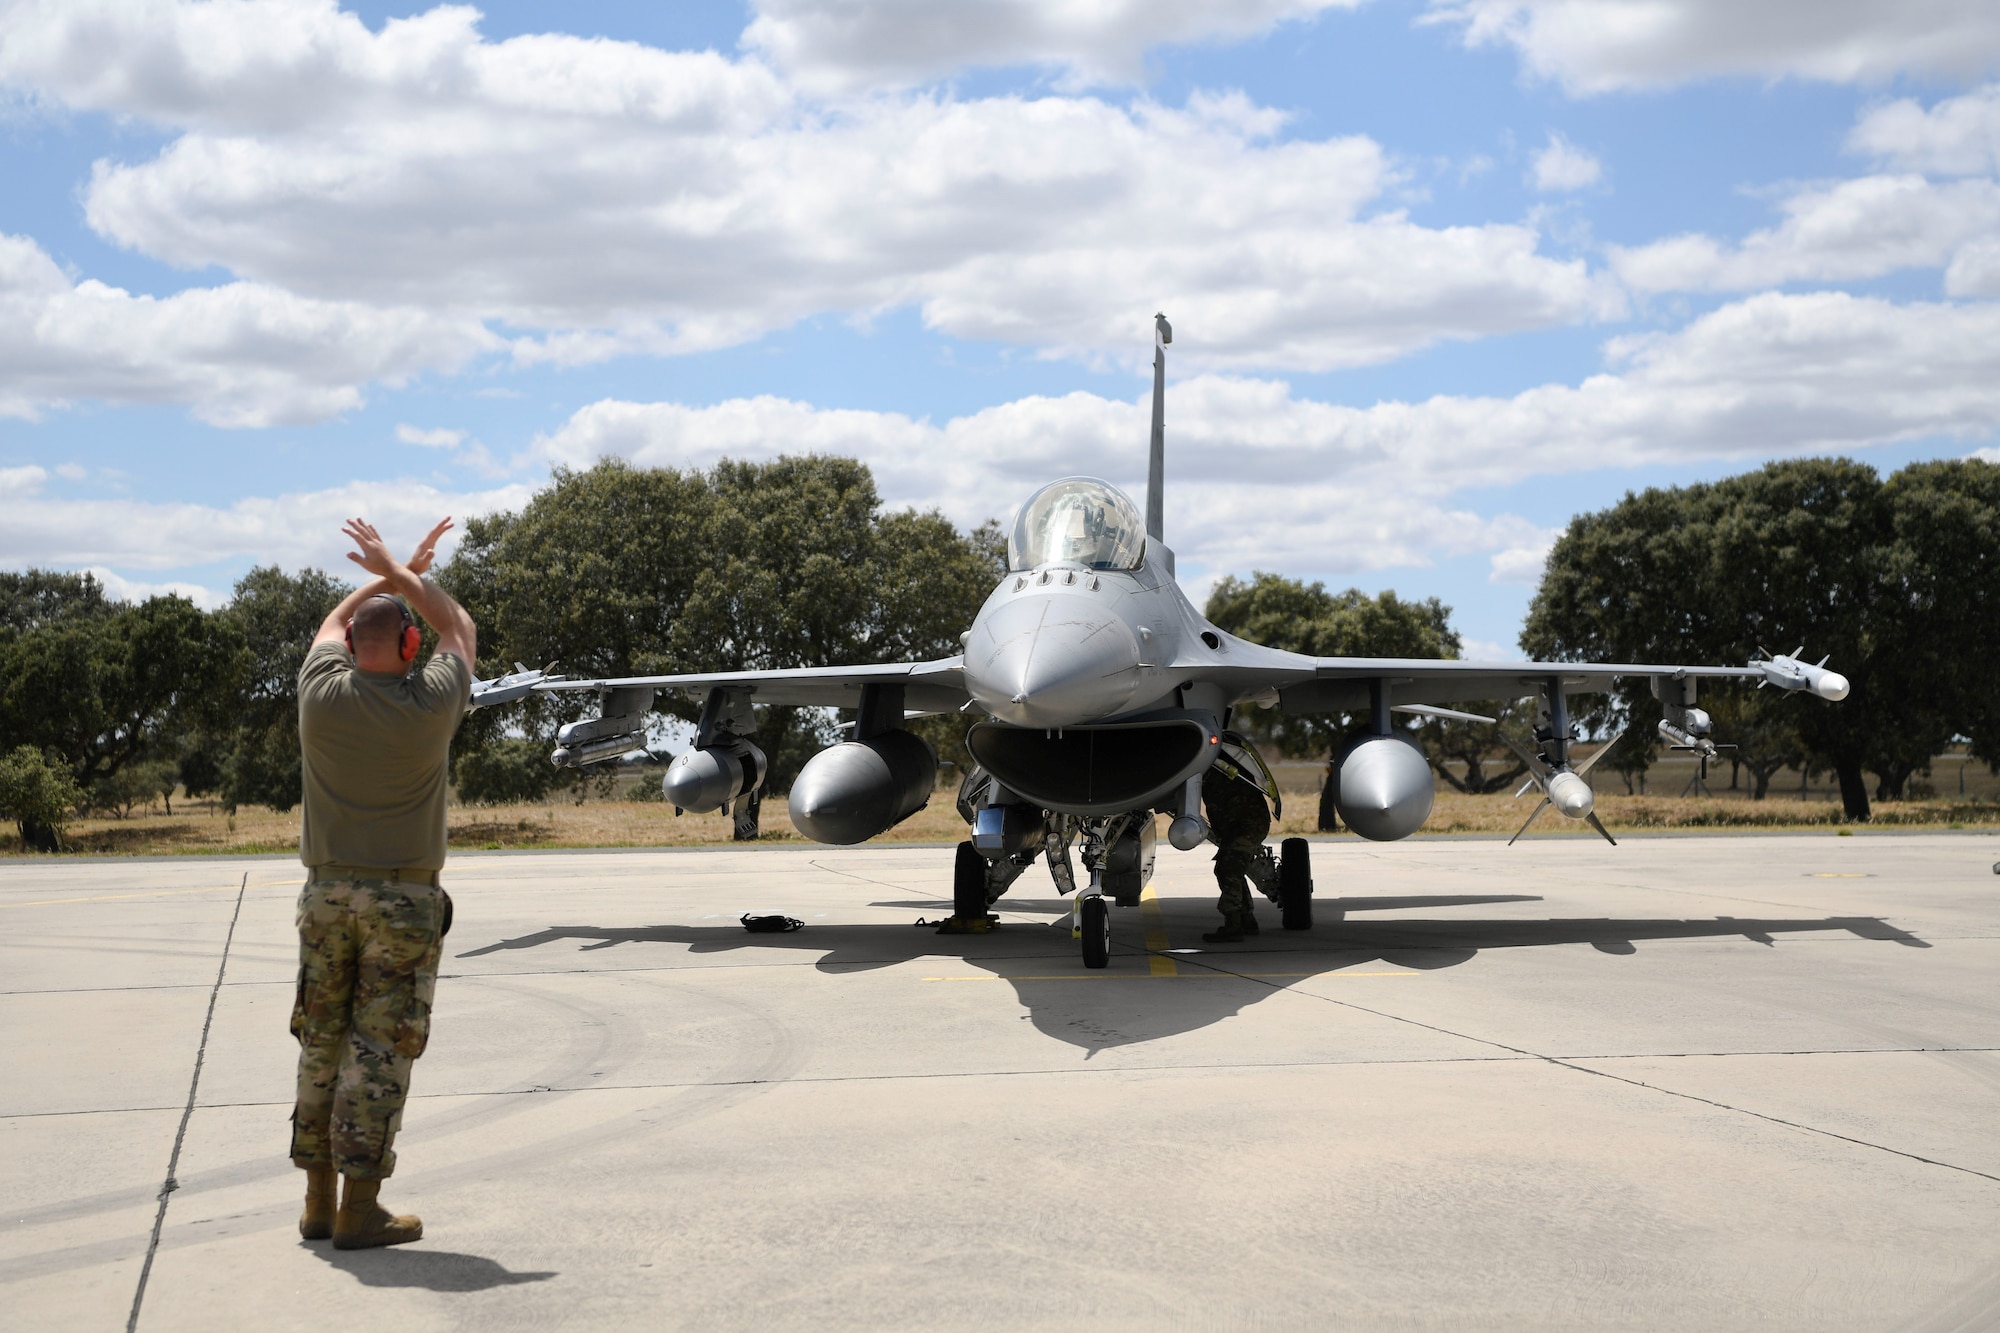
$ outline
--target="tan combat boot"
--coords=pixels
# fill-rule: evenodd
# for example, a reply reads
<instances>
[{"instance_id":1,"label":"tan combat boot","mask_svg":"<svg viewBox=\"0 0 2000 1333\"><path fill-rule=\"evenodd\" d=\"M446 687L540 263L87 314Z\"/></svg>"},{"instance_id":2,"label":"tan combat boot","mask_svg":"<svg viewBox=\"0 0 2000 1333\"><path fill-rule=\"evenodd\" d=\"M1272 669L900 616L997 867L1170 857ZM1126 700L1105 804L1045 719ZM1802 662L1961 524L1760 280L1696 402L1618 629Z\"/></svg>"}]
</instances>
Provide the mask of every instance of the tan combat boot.
<instances>
[{"instance_id":1,"label":"tan combat boot","mask_svg":"<svg viewBox=\"0 0 2000 1333\"><path fill-rule=\"evenodd\" d=\"M1254 907L1246 903L1240 917L1239 926L1241 933L1246 936L1253 936L1260 934L1260 928L1254 913Z\"/></svg>"},{"instance_id":2,"label":"tan combat boot","mask_svg":"<svg viewBox=\"0 0 2000 1333\"><path fill-rule=\"evenodd\" d=\"M332 1238L336 1249L358 1249L406 1243L422 1238L421 1220L412 1215L392 1215L377 1202L381 1181L345 1177L344 1197L333 1225Z\"/></svg>"},{"instance_id":3,"label":"tan combat boot","mask_svg":"<svg viewBox=\"0 0 2000 1333\"><path fill-rule=\"evenodd\" d=\"M307 1178L305 1206L299 1221L300 1234L304 1240L325 1240L333 1236L337 1205L337 1172L333 1166L307 1168Z\"/></svg>"},{"instance_id":4,"label":"tan combat boot","mask_svg":"<svg viewBox=\"0 0 2000 1333\"><path fill-rule=\"evenodd\" d=\"M1240 913L1225 913L1223 924L1217 931L1203 934L1202 939L1207 943L1240 942L1244 939Z\"/></svg>"}]
</instances>

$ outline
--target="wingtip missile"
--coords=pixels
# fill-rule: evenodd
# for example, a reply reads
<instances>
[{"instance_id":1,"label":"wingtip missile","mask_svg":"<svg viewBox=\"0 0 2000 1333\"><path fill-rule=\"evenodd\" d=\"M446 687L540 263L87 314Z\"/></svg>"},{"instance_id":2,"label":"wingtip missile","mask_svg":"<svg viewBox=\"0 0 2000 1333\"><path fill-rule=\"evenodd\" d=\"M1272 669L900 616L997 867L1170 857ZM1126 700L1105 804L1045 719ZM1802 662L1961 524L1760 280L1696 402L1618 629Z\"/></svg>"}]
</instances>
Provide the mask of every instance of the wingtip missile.
<instances>
[{"instance_id":1,"label":"wingtip missile","mask_svg":"<svg viewBox=\"0 0 2000 1333\"><path fill-rule=\"evenodd\" d=\"M468 707L474 709L504 705L520 700L532 692L546 677L544 671L523 669L488 681L475 680L471 683Z\"/></svg>"},{"instance_id":2,"label":"wingtip missile","mask_svg":"<svg viewBox=\"0 0 2000 1333\"><path fill-rule=\"evenodd\" d=\"M1844 675L1824 668L1825 658L1817 665L1802 660L1796 653L1791 655L1775 655L1765 659L1754 661L1750 664L1761 671L1767 683L1791 691L1806 690L1823 699L1836 702L1845 699L1850 691L1850 683Z\"/></svg>"}]
</instances>

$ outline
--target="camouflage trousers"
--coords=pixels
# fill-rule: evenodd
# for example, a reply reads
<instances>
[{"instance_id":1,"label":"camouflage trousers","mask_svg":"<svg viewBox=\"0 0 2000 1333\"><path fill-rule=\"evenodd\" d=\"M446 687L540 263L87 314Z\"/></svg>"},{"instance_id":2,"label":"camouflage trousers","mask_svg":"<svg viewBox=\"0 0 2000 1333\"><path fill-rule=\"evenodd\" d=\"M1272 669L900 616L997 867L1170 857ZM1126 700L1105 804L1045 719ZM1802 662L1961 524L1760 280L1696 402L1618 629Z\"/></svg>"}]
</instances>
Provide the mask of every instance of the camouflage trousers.
<instances>
[{"instance_id":1,"label":"camouflage trousers","mask_svg":"<svg viewBox=\"0 0 2000 1333\"><path fill-rule=\"evenodd\" d=\"M300 968L290 1030L300 1045L291 1155L301 1168L335 1166L346 1176L383 1180L392 1174L396 1160L393 1148L409 1086L411 1064L425 1050L443 935L450 918L450 899L440 886L347 873L315 873L302 890L296 916L300 939Z\"/></svg>"},{"instance_id":2,"label":"camouflage trousers","mask_svg":"<svg viewBox=\"0 0 2000 1333\"><path fill-rule=\"evenodd\" d=\"M1226 918L1249 911L1252 901L1248 873L1270 831L1270 807L1263 794L1247 784L1212 771L1203 783L1203 799L1210 828L1210 837L1217 845L1213 870L1220 890L1218 909Z\"/></svg>"}]
</instances>

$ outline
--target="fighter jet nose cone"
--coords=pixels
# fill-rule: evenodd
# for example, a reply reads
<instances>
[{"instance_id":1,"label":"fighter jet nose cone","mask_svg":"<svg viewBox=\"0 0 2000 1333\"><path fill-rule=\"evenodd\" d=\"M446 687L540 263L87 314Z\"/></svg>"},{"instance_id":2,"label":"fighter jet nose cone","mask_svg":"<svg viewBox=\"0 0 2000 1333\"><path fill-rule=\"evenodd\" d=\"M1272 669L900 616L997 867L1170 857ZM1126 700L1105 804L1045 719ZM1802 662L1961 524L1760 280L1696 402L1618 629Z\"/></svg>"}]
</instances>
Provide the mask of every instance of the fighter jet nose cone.
<instances>
[{"instance_id":1,"label":"fighter jet nose cone","mask_svg":"<svg viewBox=\"0 0 2000 1333\"><path fill-rule=\"evenodd\" d=\"M1813 691L1824 699L1831 701L1842 701L1849 695L1850 685L1845 676L1835 672L1823 671Z\"/></svg>"},{"instance_id":2,"label":"fighter jet nose cone","mask_svg":"<svg viewBox=\"0 0 2000 1333\"><path fill-rule=\"evenodd\" d=\"M1080 724L1113 715L1129 703L1138 684L1139 640L1130 625L1100 604L1069 595L1040 596L1026 595L991 610L983 617L966 654L966 680L972 696L999 720L1022 726L1049 728Z\"/></svg>"}]
</instances>

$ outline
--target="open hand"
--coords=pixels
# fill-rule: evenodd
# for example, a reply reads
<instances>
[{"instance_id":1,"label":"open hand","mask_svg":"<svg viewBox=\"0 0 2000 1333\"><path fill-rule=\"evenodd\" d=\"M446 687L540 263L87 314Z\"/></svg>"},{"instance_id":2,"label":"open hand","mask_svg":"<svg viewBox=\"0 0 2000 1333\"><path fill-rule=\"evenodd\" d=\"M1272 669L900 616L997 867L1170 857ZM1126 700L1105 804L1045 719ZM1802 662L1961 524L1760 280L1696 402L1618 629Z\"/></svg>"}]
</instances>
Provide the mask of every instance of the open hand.
<instances>
[{"instance_id":1,"label":"open hand","mask_svg":"<svg viewBox=\"0 0 2000 1333\"><path fill-rule=\"evenodd\" d=\"M359 547L358 552L347 552L347 558L377 577L387 577L395 567L395 561L376 529L359 517L348 521L341 531Z\"/></svg>"},{"instance_id":2,"label":"open hand","mask_svg":"<svg viewBox=\"0 0 2000 1333\"><path fill-rule=\"evenodd\" d=\"M415 551L406 563L412 573L420 576L427 572L433 563L436 555L435 546L442 535L453 527L453 521L448 515L436 525L418 545Z\"/></svg>"}]
</instances>

